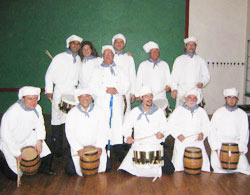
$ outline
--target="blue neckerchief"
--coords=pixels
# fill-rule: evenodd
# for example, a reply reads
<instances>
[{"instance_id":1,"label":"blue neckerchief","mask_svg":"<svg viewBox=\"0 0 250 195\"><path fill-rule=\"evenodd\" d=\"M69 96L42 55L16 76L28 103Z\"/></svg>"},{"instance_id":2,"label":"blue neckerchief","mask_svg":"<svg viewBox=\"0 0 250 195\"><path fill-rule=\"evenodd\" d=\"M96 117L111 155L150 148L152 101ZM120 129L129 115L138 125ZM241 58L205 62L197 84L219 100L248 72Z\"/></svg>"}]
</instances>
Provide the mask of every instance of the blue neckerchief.
<instances>
[{"instance_id":1,"label":"blue neckerchief","mask_svg":"<svg viewBox=\"0 0 250 195\"><path fill-rule=\"evenodd\" d=\"M67 49L65 52L72 55L73 59L74 59L73 62L74 63L76 63L76 58L78 54L76 53L77 54L72 53L70 49Z\"/></svg>"},{"instance_id":2,"label":"blue neckerchief","mask_svg":"<svg viewBox=\"0 0 250 195\"><path fill-rule=\"evenodd\" d=\"M83 61L85 62L89 60L95 59L96 58L92 55L88 57L83 57Z\"/></svg>"},{"instance_id":3,"label":"blue neckerchief","mask_svg":"<svg viewBox=\"0 0 250 195\"><path fill-rule=\"evenodd\" d=\"M198 109L199 108L198 104L197 104L190 109L188 108L186 103L184 103L183 106L185 109L190 110L192 115L193 115L194 111Z\"/></svg>"},{"instance_id":4,"label":"blue neckerchief","mask_svg":"<svg viewBox=\"0 0 250 195\"><path fill-rule=\"evenodd\" d=\"M83 109L80 103L77 105L77 107L79 110L80 111L85 114L85 117L89 117L89 112L90 112L94 109L94 105L92 102L89 106L89 107L88 111L83 110Z\"/></svg>"},{"instance_id":5,"label":"blue neckerchief","mask_svg":"<svg viewBox=\"0 0 250 195\"><path fill-rule=\"evenodd\" d=\"M225 108L229 111L232 112L236 110L237 108L238 110L238 106L236 105L232 108L227 105L228 104L224 104Z\"/></svg>"},{"instance_id":6,"label":"blue neckerchief","mask_svg":"<svg viewBox=\"0 0 250 195\"><path fill-rule=\"evenodd\" d=\"M113 62L111 65L108 65L103 62L101 65L103 67L108 68L106 67L110 68L110 71L113 76L115 76L115 72L113 68L113 67L117 65Z\"/></svg>"},{"instance_id":7,"label":"blue neckerchief","mask_svg":"<svg viewBox=\"0 0 250 195\"><path fill-rule=\"evenodd\" d=\"M17 99L17 102L21 107L23 109L26 111L34 111L37 117L39 118L39 114L37 110L35 109L30 109L25 106L23 102L19 99L18 101Z\"/></svg>"},{"instance_id":8,"label":"blue neckerchief","mask_svg":"<svg viewBox=\"0 0 250 195\"><path fill-rule=\"evenodd\" d=\"M152 104L152 106L148 112L144 112L144 108L143 108L142 104L139 106L138 107L141 112L139 116L138 115L137 120L140 120L143 114L144 115L145 115L147 121L149 122L149 120L147 116L147 115L151 115L158 110L158 107L154 104Z\"/></svg>"},{"instance_id":9,"label":"blue neckerchief","mask_svg":"<svg viewBox=\"0 0 250 195\"><path fill-rule=\"evenodd\" d=\"M153 69L154 69L156 65L157 67L159 62L160 63L162 61L159 57L157 61L153 61L152 59L148 59L149 62L154 63Z\"/></svg>"},{"instance_id":10,"label":"blue neckerchief","mask_svg":"<svg viewBox=\"0 0 250 195\"><path fill-rule=\"evenodd\" d=\"M125 51L119 52L115 51L115 54L119 56L119 55L123 55L127 53Z\"/></svg>"},{"instance_id":11,"label":"blue neckerchief","mask_svg":"<svg viewBox=\"0 0 250 195\"><path fill-rule=\"evenodd\" d=\"M189 56L191 58L195 55L196 55L195 51L194 53L189 53L185 52L185 55Z\"/></svg>"}]
</instances>

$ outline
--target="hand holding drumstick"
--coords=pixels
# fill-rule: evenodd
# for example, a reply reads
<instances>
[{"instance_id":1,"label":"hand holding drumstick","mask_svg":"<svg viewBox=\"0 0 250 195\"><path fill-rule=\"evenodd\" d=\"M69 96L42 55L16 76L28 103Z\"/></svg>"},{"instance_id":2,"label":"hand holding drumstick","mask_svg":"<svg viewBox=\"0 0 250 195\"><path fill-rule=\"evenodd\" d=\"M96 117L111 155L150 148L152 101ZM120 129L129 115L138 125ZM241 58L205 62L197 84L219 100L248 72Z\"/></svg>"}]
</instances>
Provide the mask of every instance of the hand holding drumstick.
<instances>
[{"instance_id":1,"label":"hand holding drumstick","mask_svg":"<svg viewBox=\"0 0 250 195\"><path fill-rule=\"evenodd\" d=\"M198 133L196 134L190 135L185 137L183 134L181 134L176 138L180 139L178 140L182 142L184 139L194 136L195 136L199 135L198 136L197 140L199 141L203 140L204 134L202 133Z\"/></svg>"},{"instance_id":2,"label":"hand holding drumstick","mask_svg":"<svg viewBox=\"0 0 250 195\"><path fill-rule=\"evenodd\" d=\"M127 144L131 144L135 142L135 141L139 141L150 138L156 136L157 139L161 139L165 136L160 132L156 132L158 133L152 135L140 138L135 139L134 140L131 136L127 138L126 142Z\"/></svg>"}]
</instances>

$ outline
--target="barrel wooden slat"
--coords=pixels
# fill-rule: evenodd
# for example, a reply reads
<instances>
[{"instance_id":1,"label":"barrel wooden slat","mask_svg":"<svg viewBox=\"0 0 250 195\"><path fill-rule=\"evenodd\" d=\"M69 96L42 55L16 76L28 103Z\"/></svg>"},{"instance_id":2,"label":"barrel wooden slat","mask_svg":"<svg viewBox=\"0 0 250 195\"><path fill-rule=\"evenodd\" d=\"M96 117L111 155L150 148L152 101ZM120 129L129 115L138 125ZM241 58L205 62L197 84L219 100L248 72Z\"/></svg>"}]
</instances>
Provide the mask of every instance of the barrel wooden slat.
<instances>
[{"instance_id":1,"label":"barrel wooden slat","mask_svg":"<svg viewBox=\"0 0 250 195\"><path fill-rule=\"evenodd\" d=\"M22 149L22 158L20 162L20 168L24 174L29 175L33 175L37 173L39 168L41 164L41 161L39 155L38 156L37 152L34 147L30 146L29 146Z\"/></svg>"},{"instance_id":2,"label":"barrel wooden slat","mask_svg":"<svg viewBox=\"0 0 250 195\"><path fill-rule=\"evenodd\" d=\"M220 160L222 169L233 170L237 169L239 157L239 151L238 144L234 143L223 143L220 152Z\"/></svg>"},{"instance_id":3,"label":"barrel wooden slat","mask_svg":"<svg viewBox=\"0 0 250 195\"><path fill-rule=\"evenodd\" d=\"M185 147L184 160L184 172L188 174L195 175L200 174L201 172L202 162L203 162L201 149L196 147L187 147L186 149Z\"/></svg>"},{"instance_id":4,"label":"barrel wooden slat","mask_svg":"<svg viewBox=\"0 0 250 195\"><path fill-rule=\"evenodd\" d=\"M88 176L97 174L98 172L99 165L100 161L98 157L98 152L94 146L88 146L87 149L87 151L92 151L94 150L96 152L85 154L84 156L80 157L80 165L83 176L84 175Z\"/></svg>"}]
</instances>

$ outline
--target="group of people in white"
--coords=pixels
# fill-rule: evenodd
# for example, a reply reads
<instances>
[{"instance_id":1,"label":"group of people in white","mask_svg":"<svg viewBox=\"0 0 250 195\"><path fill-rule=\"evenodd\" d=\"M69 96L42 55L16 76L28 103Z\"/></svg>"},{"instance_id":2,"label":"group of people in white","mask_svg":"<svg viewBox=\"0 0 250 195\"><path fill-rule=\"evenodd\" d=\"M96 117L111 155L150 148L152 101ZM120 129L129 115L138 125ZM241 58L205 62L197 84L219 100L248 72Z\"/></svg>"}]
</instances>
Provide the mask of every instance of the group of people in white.
<instances>
[{"instance_id":1,"label":"group of people in white","mask_svg":"<svg viewBox=\"0 0 250 195\"><path fill-rule=\"evenodd\" d=\"M96 147L100 161L98 172L110 171L110 144L111 146L111 158L117 158L121 163L118 169L123 170L137 176L148 177L160 177L162 173L171 174L176 171L184 171L183 158L185 148L190 146L201 148L203 161L201 171L210 172L210 162L203 142L208 136L208 141L211 148L211 165L215 173L229 173L238 172L250 175L250 166L246 157L249 139L248 120L247 114L237 106L239 93L235 88L224 89L225 104L214 113L210 122L207 112L198 105L203 101L202 88L208 84L210 77L205 60L195 53L197 42L195 36L184 39L185 53L175 59L171 75L168 64L160 58L160 49L157 43L150 41L143 46L144 51L149 54L149 58L140 64L136 75L135 63L131 53L123 51L127 43L126 38L121 34L116 34L112 40L112 45L103 45L102 50L102 59L98 54L93 44L89 41L84 41L80 36L72 35L66 41L66 51L55 56L50 64L45 77L45 89L46 97L51 100L52 104L51 124L52 128L51 142L53 155L60 158L63 154L63 132L65 127L66 137L70 147L70 151L64 170L70 175L82 175L80 164L80 157L86 153L86 148L91 145ZM17 160L22 157L21 150L26 146L34 146L42 158L42 165L38 170L50 174L55 174L51 169L52 154L45 142L45 130L41 107L37 104L40 98L40 88L25 86L19 90L18 101L11 106L2 117L0 134L1 164L1 170L9 179L17 179ZM238 143L240 155L237 170L226 170L221 168L219 157L222 143ZM159 165L144 163L144 159L139 159L142 163L136 166L137 160L136 152L146 152L146 159L152 149L160 158ZM156 103L157 99L161 102L168 101L166 93L171 93L171 97L176 100L176 108L167 120L165 110ZM60 112L58 107L64 94L72 95L76 105L67 113ZM162 144L169 135L173 136L175 140L172 160L170 160L161 148ZM136 100L141 102L140 106L131 109L131 104ZM125 150L131 145L129 151Z\"/></svg>"}]
</instances>

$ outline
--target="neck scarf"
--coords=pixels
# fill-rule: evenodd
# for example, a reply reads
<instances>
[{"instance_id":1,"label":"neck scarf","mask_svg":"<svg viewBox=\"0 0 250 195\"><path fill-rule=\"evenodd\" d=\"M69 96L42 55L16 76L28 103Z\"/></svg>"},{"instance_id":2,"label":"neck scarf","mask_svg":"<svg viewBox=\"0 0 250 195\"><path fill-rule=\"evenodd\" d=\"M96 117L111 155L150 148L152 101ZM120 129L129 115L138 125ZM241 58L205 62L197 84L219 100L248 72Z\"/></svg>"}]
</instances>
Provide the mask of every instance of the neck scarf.
<instances>
[{"instance_id":1,"label":"neck scarf","mask_svg":"<svg viewBox=\"0 0 250 195\"><path fill-rule=\"evenodd\" d=\"M127 53L124 51L119 52L115 51L115 54L119 56L119 55L123 55Z\"/></svg>"},{"instance_id":2,"label":"neck scarf","mask_svg":"<svg viewBox=\"0 0 250 195\"><path fill-rule=\"evenodd\" d=\"M39 118L39 114L37 110L35 109L30 109L25 106L23 102L19 99L18 101L17 99L17 102L21 107L23 110L28 111L34 111L37 117Z\"/></svg>"},{"instance_id":3,"label":"neck scarf","mask_svg":"<svg viewBox=\"0 0 250 195\"><path fill-rule=\"evenodd\" d=\"M110 68L110 71L113 76L115 76L116 75L114 70L113 67L117 65L113 62L111 65L108 65L103 62L101 65L101 66L106 68Z\"/></svg>"},{"instance_id":4,"label":"neck scarf","mask_svg":"<svg viewBox=\"0 0 250 195\"><path fill-rule=\"evenodd\" d=\"M157 61L153 61L152 59L148 59L149 62L154 63L153 69L154 69L156 65L158 68L158 63L160 63L162 61L159 57Z\"/></svg>"},{"instance_id":5,"label":"neck scarf","mask_svg":"<svg viewBox=\"0 0 250 195\"><path fill-rule=\"evenodd\" d=\"M89 107L88 111L85 111L82 107L80 103L77 105L77 107L79 110L80 111L86 115L84 116L89 118L89 113L94 109L94 105L92 102L89 106Z\"/></svg>"},{"instance_id":6,"label":"neck scarf","mask_svg":"<svg viewBox=\"0 0 250 195\"><path fill-rule=\"evenodd\" d=\"M184 108L192 112L191 113L193 116L194 111L198 109L199 108L198 104L197 104L190 109L191 108L188 108L186 103L184 103L183 106Z\"/></svg>"},{"instance_id":7,"label":"neck scarf","mask_svg":"<svg viewBox=\"0 0 250 195\"><path fill-rule=\"evenodd\" d=\"M185 55L189 56L191 58L195 55L196 55L195 51L194 53L189 53L185 52Z\"/></svg>"},{"instance_id":8,"label":"neck scarf","mask_svg":"<svg viewBox=\"0 0 250 195\"><path fill-rule=\"evenodd\" d=\"M229 111L232 112L236 110L237 108L238 110L238 106L236 105L232 108L227 105L228 104L224 104L225 108Z\"/></svg>"},{"instance_id":9,"label":"neck scarf","mask_svg":"<svg viewBox=\"0 0 250 195\"><path fill-rule=\"evenodd\" d=\"M149 122L149 120L147 116L150 115L151 115L158 110L158 107L154 104L152 104L152 106L148 112L144 112L144 106L143 108L142 104L138 107L141 112L139 116L138 115L137 120L140 120L143 115L145 115L147 121Z\"/></svg>"},{"instance_id":10,"label":"neck scarf","mask_svg":"<svg viewBox=\"0 0 250 195\"><path fill-rule=\"evenodd\" d=\"M72 53L70 49L67 49L65 52L72 55L73 59L73 63L75 64L76 62L76 58L78 54L76 53L77 54Z\"/></svg>"},{"instance_id":11,"label":"neck scarf","mask_svg":"<svg viewBox=\"0 0 250 195\"><path fill-rule=\"evenodd\" d=\"M96 58L92 55L88 57L83 57L83 60L85 63L89 60L95 59Z\"/></svg>"}]
</instances>

